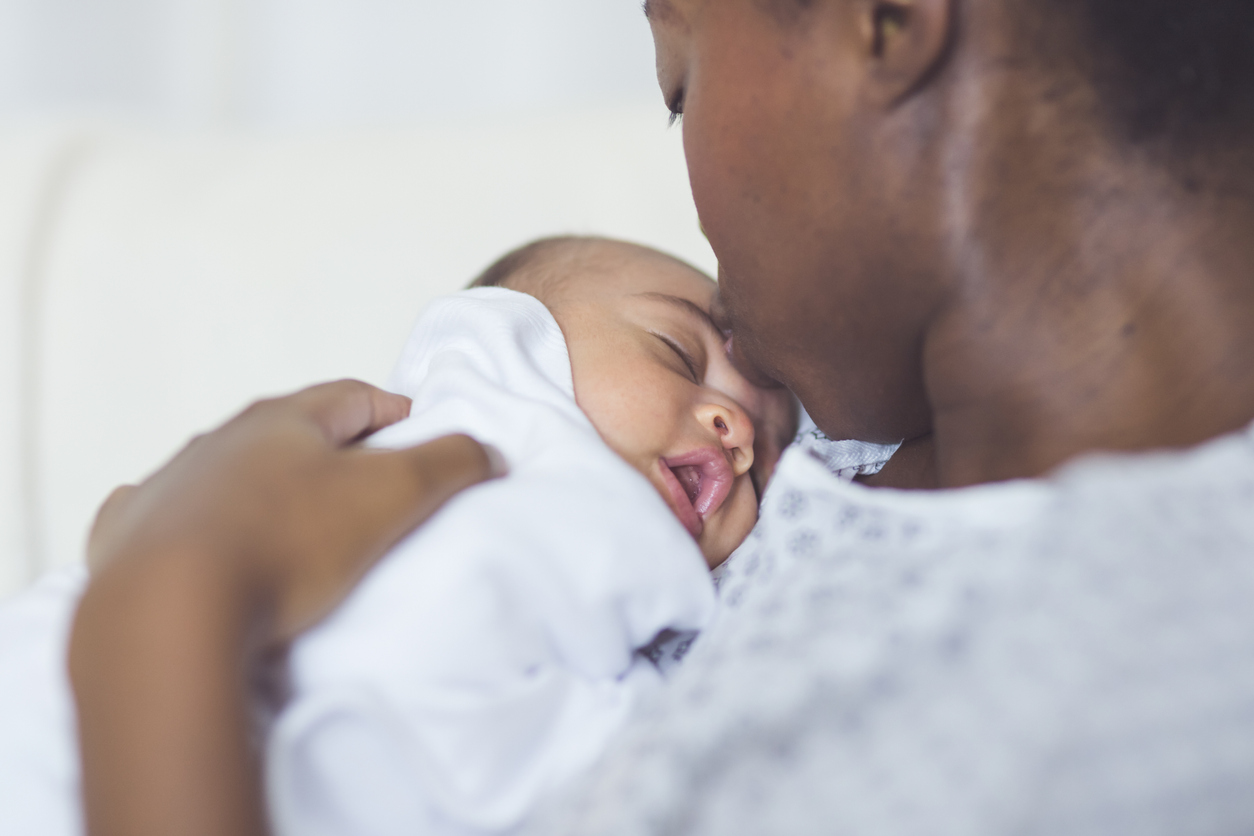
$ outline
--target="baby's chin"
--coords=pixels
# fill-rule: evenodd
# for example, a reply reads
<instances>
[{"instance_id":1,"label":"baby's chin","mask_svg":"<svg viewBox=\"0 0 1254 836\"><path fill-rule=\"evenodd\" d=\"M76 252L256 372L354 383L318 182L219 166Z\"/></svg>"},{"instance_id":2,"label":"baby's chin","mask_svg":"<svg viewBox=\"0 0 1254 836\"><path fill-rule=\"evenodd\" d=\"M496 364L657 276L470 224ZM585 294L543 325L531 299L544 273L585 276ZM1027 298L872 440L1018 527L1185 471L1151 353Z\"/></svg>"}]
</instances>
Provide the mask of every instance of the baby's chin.
<instances>
[{"instance_id":1,"label":"baby's chin","mask_svg":"<svg viewBox=\"0 0 1254 836\"><path fill-rule=\"evenodd\" d=\"M710 545L699 543L700 548L708 566L711 570L717 568L727 560L743 542L745 538L741 537L733 543L721 543Z\"/></svg>"},{"instance_id":2,"label":"baby's chin","mask_svg":"<svg viewBox=\"0 0 1254 836\"><path fill-rule=\"evenodd\" d=\"M726 549L707 545L703 543L698 543L708 568L712 570L716 568L726 561L730 554Z\"/></svg>"},{"instance_id":3,"label":"baby's chin","mask_svg":"<svg viewBox=\"0 0 1254 836\"><path fill-rule=\"evenodd\" d=\"M758 519L756 502L751 494L749 508L725 508L726 514L719 514L720 519L708 520L698 544L709 568L714 569L724 563L748 537Z\"/></svg>"}]
</instances>

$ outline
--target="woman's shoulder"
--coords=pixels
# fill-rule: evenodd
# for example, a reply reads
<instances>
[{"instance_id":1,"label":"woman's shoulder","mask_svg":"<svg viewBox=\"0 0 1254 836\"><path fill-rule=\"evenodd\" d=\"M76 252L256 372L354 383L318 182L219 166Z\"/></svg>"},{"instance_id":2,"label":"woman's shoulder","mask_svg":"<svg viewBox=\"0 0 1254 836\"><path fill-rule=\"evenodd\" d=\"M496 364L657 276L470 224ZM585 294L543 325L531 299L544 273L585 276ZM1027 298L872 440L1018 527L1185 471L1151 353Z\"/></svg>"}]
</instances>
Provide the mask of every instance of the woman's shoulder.
<instances>
[{"instance_id":1,"label":"woman's shoulder","mask_svg":"<svg viewBox=\"0 0 1254 836\"><path fill-rule=\"evenodd\" d=\"M785 529L813 530L814 537L792 537L797 546L818 546L818 539L833 540L832 545L846 548L859 544L877 549L927 540L926 533L955 541L1000 538L1032 540L1054 528L1070 528L1083 519L1138 518L1143 531L1165 526L1217 522L1231 516L1234 522L1254 521L1249 505L1254 499L1254 429L1253 425L1189 449L1128 453L1095 453L1078 458L1045 477L1009 481L965 488L930 491L875 489L847 481L847 461L834 468L828 455L817 455L810 445L799 444L785 452L764 502L756 542Z\"/></svg>"},{"instance_id":2,"label":"woman's shoulder","mask_svg":"<svg viewBox=\"0 0 1254 836\"><path fill-rule=\"evenodd\" d=\"M756 532L729 563L720 590L725 605L656 706L640 719L572 804L574 826L548 832L623 833L682 822L687 832L766 833L783 821L823 823L823 830L935 832L935 822L964 822L962 832L999 832L1007 822L1034 823L1040 831L1144 832L1143 822L1161 820L1163 799L1171 799L1173 821L1223 821L1227 832L1245 832L1254 821L1242 796L1219 789L1248 786L1254 755L1254 656L1250 652L1254 621L1254 439L1246 430L1183 452L1088 457L1045 479L929 494L877 491L844 483L794 450L783 461ZM1228 752L1225 758L1196 759L1197 751Z\"/></svg>"}]
</instances>

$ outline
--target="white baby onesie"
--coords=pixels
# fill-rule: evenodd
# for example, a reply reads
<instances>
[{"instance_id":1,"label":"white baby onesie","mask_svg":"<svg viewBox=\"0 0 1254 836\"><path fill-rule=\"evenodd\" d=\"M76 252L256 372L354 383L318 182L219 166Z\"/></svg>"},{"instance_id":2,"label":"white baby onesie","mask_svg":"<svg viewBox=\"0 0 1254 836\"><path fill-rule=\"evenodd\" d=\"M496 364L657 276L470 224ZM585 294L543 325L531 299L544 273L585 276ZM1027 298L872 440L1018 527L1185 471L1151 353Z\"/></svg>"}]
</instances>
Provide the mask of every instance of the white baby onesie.
<instances>
[{"instance_id":1,"label":"white baby onesie","mask_svg":"<svg viewBox=\"0 0 1254 836\"><path fill-rule=\"evenodd\" d=\"M546 308L529 295L483 287L437 301L420 320L391 380L391 388L414 398L413 417L371 439L375 446L404 447L451 432L465 432L500 449L510 464L510 476L466 491L392 551L332 617L297 642L290 659L293 697L274 725L267 751L268 796L278 834L483 834L508 832L522 822L541 796L591 765L620 726L640 692L657 684L657 670L636 651L662 631L699 631L716 608L713 587L699 550L650 483L610 450L575 403L568 353L561 331Z\"/></svg>"}]
</instances>

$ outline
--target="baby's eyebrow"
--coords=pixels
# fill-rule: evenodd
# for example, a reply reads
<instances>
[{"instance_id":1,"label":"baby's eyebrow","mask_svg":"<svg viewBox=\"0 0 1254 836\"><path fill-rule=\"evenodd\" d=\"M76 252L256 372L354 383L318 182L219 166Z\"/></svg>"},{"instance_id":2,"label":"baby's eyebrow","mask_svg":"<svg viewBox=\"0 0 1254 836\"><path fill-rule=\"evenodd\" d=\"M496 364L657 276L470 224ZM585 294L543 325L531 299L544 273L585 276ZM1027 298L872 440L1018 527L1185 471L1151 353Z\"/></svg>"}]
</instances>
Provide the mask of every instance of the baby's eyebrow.
<instances>
[{"instance_id":1,"label":"baby's eyebrow","mask_svg":"<svg viewBox=\"0 0 1254 836\"><path fill-rule=\"evenodd\" d=\"M690 315L694 315L712 330L721 340L725 335L713 318L710 312L688 299L681 297L659 292L645 292L637 295L643 298L660 301L679 308Z\"/></svg>"}]
</instances>

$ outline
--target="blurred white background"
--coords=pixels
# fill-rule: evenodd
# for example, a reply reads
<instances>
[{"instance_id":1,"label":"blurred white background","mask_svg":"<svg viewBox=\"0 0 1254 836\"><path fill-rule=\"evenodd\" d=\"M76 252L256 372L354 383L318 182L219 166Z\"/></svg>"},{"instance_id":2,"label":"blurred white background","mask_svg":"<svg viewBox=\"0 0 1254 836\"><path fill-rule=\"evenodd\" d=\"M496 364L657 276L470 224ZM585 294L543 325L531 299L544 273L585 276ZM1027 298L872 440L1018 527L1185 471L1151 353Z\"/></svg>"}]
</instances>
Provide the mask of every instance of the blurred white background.
<instances>
[{"instance_id":1,"label":"blurred white background","mask_svg":"<svg viewBox=\"0 0 1254 836\"><path fill-rule=\"evenodd\" d=\"M505 250L538 236L568 232L612 235L659 246L713 273L718 265L699 226L688 183L680 127L670 131L654 75L651 37L638 0L0 0L0 598L50 567L78 562L93 513L113 486L142 479L196 433L211 428L257 396L346 375L383 383L417 314L432 297L457 289Z\"/></svg>"},{"instance_id":2,"label":"blurred white background","mask_svg":"<svg viewBox=\"0 0 1254 836\"><path fill-rule=\"evenodd\" d=\"M0 120L85 112L120 115L168 127L296 129L429 124L463 118L472 120L660 101L655 85L651 38L637 0L0 0Z\"/></svg>"}]
</instances>

